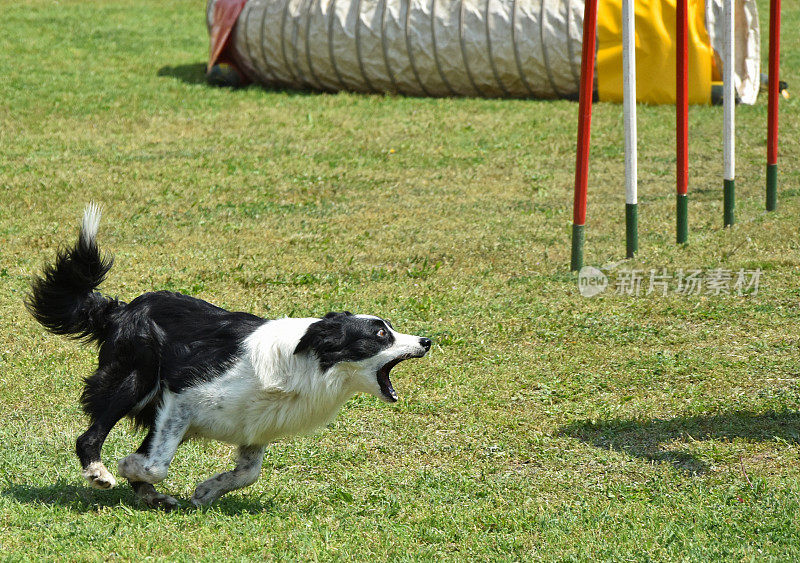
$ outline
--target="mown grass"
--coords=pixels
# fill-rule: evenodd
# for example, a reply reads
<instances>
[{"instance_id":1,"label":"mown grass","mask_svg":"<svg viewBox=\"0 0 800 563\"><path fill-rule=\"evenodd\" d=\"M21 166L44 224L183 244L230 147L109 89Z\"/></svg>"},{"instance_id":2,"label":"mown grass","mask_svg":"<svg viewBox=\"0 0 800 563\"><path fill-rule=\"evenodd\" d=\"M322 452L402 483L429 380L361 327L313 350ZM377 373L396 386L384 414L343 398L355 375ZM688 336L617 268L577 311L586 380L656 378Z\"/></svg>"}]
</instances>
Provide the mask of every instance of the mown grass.
<instances>
[{"instance_id":1,"label":"mown grass","mask_svg":"<svg viewBox=\"0 0 800 563\"><path fill-rule=\"evenodd\" d=\"M118 2L2 2L0 106L0 319L0 549L10 559L421 559L793 559L798 557L800 390L798 339L800 171L798 96L782 103L779 211L763 212L766 101L738 109L737 226L722 230L721 107L692 107L690 114L690 244L674 246L674 109L640 107L640 255L617 268L763 269L757 295L580 296L568 265L577 104L564 101L443 100L206 87L202 79L206 42L201 1L122 3ZM400 402L391 408L370 397L354 398L325 431L270 446L261 481L205 510L149 511L139 506L126 486L98 492L83 485L72 449L85 423L77 405L82 377L91 372L94 352L46 333L27 316L21 303L30 275L75 235L82 206L93 199L107 208L99 240L118 262L103 290L126 299L155 288L185 291L227 307L269 316L312 315L343 309L384 315L400 329L434 337L434 353L395 371ZM621 106L595 105L586 255L589 265L613 264L625 256ZM197 481L231 463L228 446L198 442L182 446L163 489L186 499ZM800 85L800 8L784 2L783 73L790 86ZM111 465L137 445L137 437L123 425L113 432L103 453Z\"/></svg>"}]
</instances>

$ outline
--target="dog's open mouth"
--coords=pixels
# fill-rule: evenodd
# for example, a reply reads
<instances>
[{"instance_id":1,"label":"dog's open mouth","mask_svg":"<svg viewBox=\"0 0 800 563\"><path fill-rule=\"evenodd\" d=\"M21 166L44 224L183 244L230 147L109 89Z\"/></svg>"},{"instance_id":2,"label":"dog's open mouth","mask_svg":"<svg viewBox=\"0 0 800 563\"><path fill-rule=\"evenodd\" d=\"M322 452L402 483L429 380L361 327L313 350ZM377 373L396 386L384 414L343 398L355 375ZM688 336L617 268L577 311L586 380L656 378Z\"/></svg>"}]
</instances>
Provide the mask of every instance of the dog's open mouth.
<instances>
[{"instance_id":1,"label":"dog's open mouth","mask_svg":"<svg viewBox=\"0 0 800 563\"><path fill-rule=\"evenodd\" d=\"M378 370L376 375L379 386L384 399L389 402L396 402L398 398L397 394L393 388L389 375L392 368L401 362L408 359L415 358L420 356L412 354L407 354L398 357L392 360L383 366Z\"/></svg>"}]
</instances>

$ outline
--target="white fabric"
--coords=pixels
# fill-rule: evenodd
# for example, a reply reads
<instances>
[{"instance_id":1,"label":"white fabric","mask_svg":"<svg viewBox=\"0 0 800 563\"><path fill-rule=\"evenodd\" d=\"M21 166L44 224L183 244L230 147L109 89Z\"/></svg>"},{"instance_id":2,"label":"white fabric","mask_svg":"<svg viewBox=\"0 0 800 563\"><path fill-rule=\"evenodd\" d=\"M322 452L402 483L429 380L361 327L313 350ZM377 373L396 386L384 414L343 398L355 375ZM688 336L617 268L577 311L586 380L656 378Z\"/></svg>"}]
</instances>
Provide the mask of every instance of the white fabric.
<instances>
[{"instance_id":1,"label":"white fabric","mask_svg":"<svg viewBox=\"0 0 800 563\"><path fill-rule=\"evenodd\" d=\"M248 0L231 35L234 55L241 69L254 81L279 87L395 93L422 96L532 97L537 98L577 97L579 90L584 0ZM756 0L737 0L736 70L737 90L743 102L754 103L759 84L758 21ZM722 52L722 0L707 0L706 18L713 47ZM207 18L210 29L214 0L208 1Z\"/></svg>"},{"instance_id":2,"label":"white fabric","mask_svg":"<svg viewBox=\"0 0 800 563\"><path fill-rule=\"evenodd\" d=\"M734 0L735 4L734 19L734 47L735 51L734 78L735 91L743 104L754 104L760 88L760 30L756 0ZM724 4L729 0L706 0L706 25L709 35L711 45L715 53L717 66L722 72L722 55L724 48Z\"/></svg>"}]
</instances>

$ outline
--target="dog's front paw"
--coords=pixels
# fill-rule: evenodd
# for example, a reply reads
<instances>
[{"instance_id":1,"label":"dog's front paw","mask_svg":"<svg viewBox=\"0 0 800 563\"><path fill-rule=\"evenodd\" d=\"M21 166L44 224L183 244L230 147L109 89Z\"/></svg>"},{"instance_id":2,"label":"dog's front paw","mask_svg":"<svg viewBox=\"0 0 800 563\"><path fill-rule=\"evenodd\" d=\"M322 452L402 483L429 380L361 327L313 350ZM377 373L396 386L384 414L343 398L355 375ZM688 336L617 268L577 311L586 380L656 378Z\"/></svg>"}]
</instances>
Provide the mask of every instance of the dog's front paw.
<instances>
[{"instance_id":1,"label":"dog's front paw","mask_svg":"<svg viewBox=\"0 0 800 563\"><path fill-rule=\"evenodd\" d=\"M116 485L116 481L112 474L107 469L101 461L96 461L89 464L83 471L83 475L92 487L99 489L108 489L112 488Z\"/></svg>"},{"instance_id":2,"label":"dog's front paw","mask_svg":"<svg viewBox=\"0 0 800 563\"><path fill-rule=\"evenodd\" d=\"M192 504L197 507L206 506L217 500L226 492L220 488L218 483L213 478L199 484L196 488L191 500Z\"/></svg>"},{"instance_id":3,"label":"dog's front paw","mask_svg":"<svg viewBox=\"0 0 800 563\"><path fill-rule=\"evenodd\" d=\"M148 459L140 454L133 453L119 461L118 466L119 473L124 477L131 481L139 481L154 484L166 479L167 472L166 468L160 468L148 463Z\"/></svg>"}]
</instances>

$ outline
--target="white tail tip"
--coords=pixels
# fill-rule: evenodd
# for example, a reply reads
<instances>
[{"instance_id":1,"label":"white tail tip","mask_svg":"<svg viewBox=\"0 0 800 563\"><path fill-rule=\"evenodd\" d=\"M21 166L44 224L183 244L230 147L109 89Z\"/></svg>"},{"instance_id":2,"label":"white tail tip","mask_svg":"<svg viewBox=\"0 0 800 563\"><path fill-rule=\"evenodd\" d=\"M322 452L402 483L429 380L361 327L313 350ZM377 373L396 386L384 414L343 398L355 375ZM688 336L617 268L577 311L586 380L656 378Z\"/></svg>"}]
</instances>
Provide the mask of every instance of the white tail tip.
<instances>
[{"instance_id":1,"label":"white tail tip","mask_svg":"<svg viewBox=\"0 0 800 563\"><path fill-rule=\"evenodd\" d=\"M90 246L95 243L96 238L99 227L101 216L101 208L96 202L91 202L85 207L81 229L81 237L82 241L86 246Z\"/></svg>"}]
</instances>

